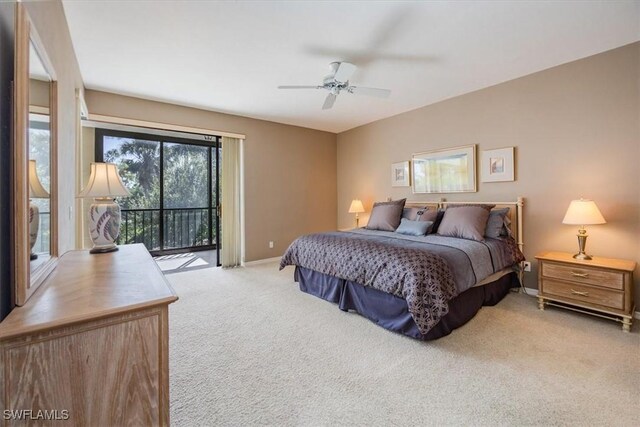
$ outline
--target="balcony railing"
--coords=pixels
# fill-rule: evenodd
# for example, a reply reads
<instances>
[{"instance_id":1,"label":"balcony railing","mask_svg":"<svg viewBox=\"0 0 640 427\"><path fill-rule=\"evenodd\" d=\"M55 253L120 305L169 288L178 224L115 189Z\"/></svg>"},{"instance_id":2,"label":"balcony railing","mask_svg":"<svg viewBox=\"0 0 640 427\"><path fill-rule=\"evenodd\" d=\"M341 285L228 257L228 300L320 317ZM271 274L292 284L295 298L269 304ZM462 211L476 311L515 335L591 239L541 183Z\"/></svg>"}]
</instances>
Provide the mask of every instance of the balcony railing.
<instances>
[{"instance_id":1,"label":"balcony railing","mask_svg":"<svg viewBox=\"0 0 640 427\"><path fill-rule=\"evenodd\" d=\"M212 246L216 244L215 223L210 227L210 216L214 222L216 218L210 208L179 208L175 209L147 209L121 209L121 222L120 233L117 244L143 243L149 251L156 251L181 248L194 248L204 246ZM163 220L161 224L161 214Z\"/></svg>"}]
</instances>

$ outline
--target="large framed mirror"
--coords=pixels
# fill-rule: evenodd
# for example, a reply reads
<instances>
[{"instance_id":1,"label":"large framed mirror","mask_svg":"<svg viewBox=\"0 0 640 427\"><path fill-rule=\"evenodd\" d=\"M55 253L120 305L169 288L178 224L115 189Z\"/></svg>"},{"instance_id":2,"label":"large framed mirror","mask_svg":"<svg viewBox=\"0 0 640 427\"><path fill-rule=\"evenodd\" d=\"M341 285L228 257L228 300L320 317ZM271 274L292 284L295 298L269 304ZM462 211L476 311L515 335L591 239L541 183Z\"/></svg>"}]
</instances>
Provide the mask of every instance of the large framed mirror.
<instances>
[{"instance_id":1,"label":"large framed mirror","mask_svg":"<svg viewBox=\"0 0 640 427\"><path fill-rule=\"evenodd\" d=\"M18 4L17 13L15 85L15 139L14 162L15 180L14 184L15 206L14 218L15 224L16 305L23 305L56 266L58 254L57 225L57 170L56 166L57 118L57 88L55 71L44 47L23 5Z\"/></svg>"}]
</instances>

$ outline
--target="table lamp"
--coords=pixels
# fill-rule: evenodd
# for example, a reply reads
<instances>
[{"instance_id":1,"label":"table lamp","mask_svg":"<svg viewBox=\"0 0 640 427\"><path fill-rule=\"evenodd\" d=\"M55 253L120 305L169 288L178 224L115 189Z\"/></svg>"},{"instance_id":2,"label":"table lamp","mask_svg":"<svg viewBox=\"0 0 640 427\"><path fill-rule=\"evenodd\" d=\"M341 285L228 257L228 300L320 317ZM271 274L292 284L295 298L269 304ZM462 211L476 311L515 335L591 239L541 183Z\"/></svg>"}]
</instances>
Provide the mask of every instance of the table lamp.
<instances>
[{"instance_id":1,"label":"table lamp","mask_svg":"<svg viewBox=\"0 0 640 427\"><path fill-rule=\"evenodd\" d=\"M111 163L91 163L90 176L87 186L80 192L78 197L89 198L94 198L94 202L89 209L89 226L90 236L94 245L90 252L91 254L111 252L118 250L115 242L119 234L121 217L120 212L120 207L114 199L116 197L125 197L131 195L122 182L115 164Z\"/></svg>"},{"instance_id":2,"label":"table lamp","mask_svg":"<svg viewBox=\"0 0 640 427\"><path fill-rule=\"evenodd\" d=\"M348 213L355 213L356 227L357 229L359 226L359 213L361 213L365 212L362 202L358 199L356 199L352 200Z\"/></svg>"},{"instance_id":3,"label":"table lamp","mask_svg":"<svg viewBox=\"0 0 640 427\"><path fill-rule=\"evenodd\" d=\"M36 160L29 160L28 176L29 186L29 233L31 253L30 254L30 260L34 260L37 259L37 255L33 253L33 249L37 240L39 228L39 217L40 215L38 206L33 203L31 199L36 198L49 198L50 195L42 185L37 173Z\"/></svg>"},{"instance_id":4,"label":"table lamp","mask_svg":"<svg viewBox=\"0 0 640 427\"><path fill-rule=\"evenodd\" d=\"M579 252L572 257L581 260L590 260L593 258L585 253L586 241L588 236L584 227L586 225L604 224L606 222L594 201L580 198L582 199L571 201L568 209L563 220L563 224L576 225L580 225L577 236L579 245Z\"/></svg>"}]
</instances>

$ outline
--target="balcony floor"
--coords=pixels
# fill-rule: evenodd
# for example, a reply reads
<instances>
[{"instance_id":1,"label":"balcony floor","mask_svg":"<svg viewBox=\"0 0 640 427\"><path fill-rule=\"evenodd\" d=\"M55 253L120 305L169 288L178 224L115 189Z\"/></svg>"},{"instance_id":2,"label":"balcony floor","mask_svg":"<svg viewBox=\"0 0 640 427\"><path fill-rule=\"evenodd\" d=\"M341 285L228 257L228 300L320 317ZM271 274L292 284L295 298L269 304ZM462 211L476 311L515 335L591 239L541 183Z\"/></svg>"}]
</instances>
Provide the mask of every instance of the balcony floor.
<instances>
[{"instance_id":1,"label":"balcony floor","mask_svg":"<svg viewBox=\"0 0 640 427\"><path fill-rule=\"evenodd\" d=\"M154 257L156 262L164 274L168 274L188 271L216 267L216 257L217 255L215 250L190 252L178 254L165 255Z\"/></svg>"}]
</instances>

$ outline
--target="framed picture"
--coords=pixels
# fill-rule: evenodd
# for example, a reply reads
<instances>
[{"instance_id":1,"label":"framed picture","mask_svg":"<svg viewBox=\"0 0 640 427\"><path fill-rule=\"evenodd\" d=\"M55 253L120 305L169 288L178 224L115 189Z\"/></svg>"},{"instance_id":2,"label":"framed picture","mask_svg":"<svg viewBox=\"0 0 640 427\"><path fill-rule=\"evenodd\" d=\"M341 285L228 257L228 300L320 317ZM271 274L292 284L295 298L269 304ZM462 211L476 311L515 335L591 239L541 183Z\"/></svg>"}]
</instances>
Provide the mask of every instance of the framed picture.
<instances>
[{"instance_id":1,"label":"framed picture","mask_svg":"<svg viewBox=\"0 0 640 427\"><path fill-rule=\"evenodd\" d=\"M475 158L476 144L462 147L419 153L412 155L413 193L443 193L476 192L476 162Z\"/></svg>"},{"instance_id":2,"label":"framed picture","mask_svg":"<svg viewBox=\"0 0 640 427\"><path fill-rule=\"evenodd\" d=\"M514 147L508 147L499 149L487 150L482 151L481 156L481 182L495 182L514 181Z\"/></svg>"},{"instance_id":3,"label":"framed picture","mask_svg":"<svg viewBox=\"0 0 640 427\"><path fill-rule=\"evenodd\" d=\"M410 161L403 161L391 164L391 173L392 187L410 187Z\"/></svg>"}]
</instances>

